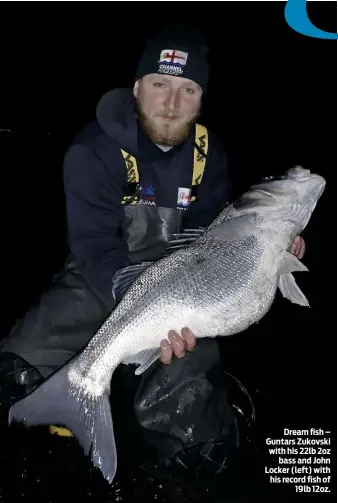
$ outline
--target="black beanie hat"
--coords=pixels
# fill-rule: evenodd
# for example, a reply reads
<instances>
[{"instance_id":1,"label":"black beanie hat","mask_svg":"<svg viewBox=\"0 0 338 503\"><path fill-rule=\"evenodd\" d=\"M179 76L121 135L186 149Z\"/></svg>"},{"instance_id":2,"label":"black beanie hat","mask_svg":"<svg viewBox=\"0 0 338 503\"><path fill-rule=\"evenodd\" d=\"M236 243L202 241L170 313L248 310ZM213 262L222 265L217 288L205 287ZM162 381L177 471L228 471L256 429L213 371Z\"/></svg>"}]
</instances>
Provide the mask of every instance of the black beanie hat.
<instances>
[{"instance_id":1,"label":"black beanie hat","mask_svg":"<svg viewBox=\"0 0 338 503\"><path fill-rule=\"evenodd\" d=\"M208 48L205 40L202 34L193 26L181 24L168 25L156 35L149 40L143 54L140 59L135 76L135 81L146 75L156 73L162 75L178 76L189 79L199 84L203 91L205 91L209 75L209 67L207 59Z\"/></svg>"}]
</instances>

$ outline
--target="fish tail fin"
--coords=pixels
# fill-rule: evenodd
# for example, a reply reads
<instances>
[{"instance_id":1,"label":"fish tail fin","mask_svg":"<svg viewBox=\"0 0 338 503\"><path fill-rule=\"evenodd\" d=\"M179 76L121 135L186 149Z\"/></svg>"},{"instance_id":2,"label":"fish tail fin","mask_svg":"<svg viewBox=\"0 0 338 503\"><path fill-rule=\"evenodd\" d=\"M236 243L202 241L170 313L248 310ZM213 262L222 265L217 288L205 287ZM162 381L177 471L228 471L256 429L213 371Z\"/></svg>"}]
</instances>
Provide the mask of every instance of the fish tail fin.
<instances>
[{"instance_id":1,"label":"fish tail fin","mask_svg":"<svg viewBox=\"0 0 338 503\"><path fill-rule=\"evenodd\" d=\"M117 465L117 458L112 416L109 398L109 392L105 391L99 395L95 395L82 388L77 388L69 382L67 365L45 381L29 395L14 404L9 410L9 425L13 421L22 423L27 427L42 425L58 424L70 430L75 438L79 443L86 455L90 454L94 466L100 469L105 479L111 484L115 476Z\"/></svg>"}]
</instances>

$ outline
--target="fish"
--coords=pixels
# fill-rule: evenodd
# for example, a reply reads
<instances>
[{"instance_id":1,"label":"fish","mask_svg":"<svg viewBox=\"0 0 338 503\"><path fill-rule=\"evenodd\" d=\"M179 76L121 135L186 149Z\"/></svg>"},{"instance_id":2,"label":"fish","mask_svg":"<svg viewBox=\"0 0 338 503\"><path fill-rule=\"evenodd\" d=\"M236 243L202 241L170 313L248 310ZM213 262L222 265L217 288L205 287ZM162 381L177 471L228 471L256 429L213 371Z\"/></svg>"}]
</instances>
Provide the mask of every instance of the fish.
<instances>
[{"instance_id":1,"label":"fish","mask_svg":"<svg viewBox=\"0 0 338 503\"><path fill-rule=\"evenodd\" d=\"M261 320L269 310L279 289L285 299L301 306L309 306L309 302L296 283L293 272L308 271L307 267L290 252L293 241L306 227L326 185L324 177L299 166L294 166L281 175L265 177L250 187L224 209L208 227L196 229L185 229L171 238L166 255L155 261L132 265L121 270L114 279L114 292L118 292L121 299L82 351L46 380L30 394L13 404L9 411L8 421L22 423L27 427L42 425L59 424L70 430L82 449L109 484L113 482L117 469L117 456L112 415L113 405L110 401L110 390L114 370L121 364L136 366L135 374L140 375L160 358L160 342L171 329L180 332L183 327L189 327L197 338L230 336L242 332Z\"/></svg>"}]
</instances>

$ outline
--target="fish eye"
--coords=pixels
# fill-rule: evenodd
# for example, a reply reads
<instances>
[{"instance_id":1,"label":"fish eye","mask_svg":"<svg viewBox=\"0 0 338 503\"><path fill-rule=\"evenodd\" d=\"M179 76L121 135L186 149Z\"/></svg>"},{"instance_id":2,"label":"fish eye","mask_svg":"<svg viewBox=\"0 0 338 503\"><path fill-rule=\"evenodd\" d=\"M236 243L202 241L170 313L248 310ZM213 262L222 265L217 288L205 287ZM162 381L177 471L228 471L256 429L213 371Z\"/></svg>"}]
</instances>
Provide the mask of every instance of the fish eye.
<instances>
[{"instance_id":1,"label":"fish eye","mask_svg":"<svg viewBox=\"0 0 338 503\"><path fill-rule=\"evenodd\" d=\"M283 174L276 174L278 175L273 175L264 177L263 176L262 181L271 181L286 180L288 178L287 175Z\"/></svg>"}]
</instances>

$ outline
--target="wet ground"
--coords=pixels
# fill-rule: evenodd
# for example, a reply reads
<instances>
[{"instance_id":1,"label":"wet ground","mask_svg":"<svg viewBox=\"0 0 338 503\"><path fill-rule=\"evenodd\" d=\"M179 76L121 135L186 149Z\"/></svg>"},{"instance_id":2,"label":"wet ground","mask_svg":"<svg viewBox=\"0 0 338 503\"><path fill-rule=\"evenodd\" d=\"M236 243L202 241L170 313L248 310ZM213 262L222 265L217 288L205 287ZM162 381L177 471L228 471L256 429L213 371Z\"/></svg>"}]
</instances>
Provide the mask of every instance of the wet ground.
<instances>
[{"instance_id":1,"label":"wet ground","mask_svg":"<svg viewBox=\"0 0 338 503\"><path fill-rule=\"evenodd\" d=\"M218 476L199 475L151 470L146 471L138 466L132 465L125 453L119 451L119 467L114 483L110 486L102 477L100 472L92 467L89 459L85 458L75 440L51 435L45 428L36 428L28 430L17 424L8 428L5 415L1 416L0 429L1 448L0 465L1 480L0 487L0 501L4 503L13 503L31 501L38 503L60 503L69 498L74 498L81 503L90 502L111 503L116 502L125 503L142 501L164 503L194 502L198 503L240 503L259 502L266 499L272 502L322 502L335 501L333 494L297 494L290 486L271 484L264 472L264 465L271 465L267 452L265 441L268 436L281 436L282 429L287 425L295 428L295 422L304 427L309 405L307 397L283 396L280 387L275 387L275 395L264 389L244 388L240 391L233 382L234 400L234 409L241 424L242 440L242 447L233 463L225 472ZM249 400L253 401L256 422L252 422ZM314 413L309 423L318 424L318 414ZM328 423L322 408L322 426ZM287 380L283 385L289 388ZM323 404L316 400L317 406Z\"/></svg>"},{"instance_id":2,"label":"wet ground","mask_svg":"<svg viewBox=\"0 0 338 503\"><path fill-rule=\"evenodd\" d=\"M1 484L0 501L11 503L30 500L41 503L58 503L73 495L81 502L99 501L103 503L143 501L172 502L178 503L185 501L219 503L225 501L252 501L247 498L248 488L243 486L244 469L248 472L251 459L246 458L246 468L243 460L241 470L236 469L235 464L229 472L217 477L201 475L195 476L184 473L176 474L164 472L148 471L130 465L122 454L119 459L119 470L112 486L103 480L101 474L93 468L89 460L85 458L74 440L50 435L45 429L39 428L28 431L18 425L8 429L3 421L1 428ZM251 474L251 481L245 481L252 485L253 478Z\"/></svg>"},{"instance_id":3,"label":"wet ground","mask_svg":"<svg viewBox=\"0 0 338 503\"><path fill-rule=\"evenodd\" d=\"M207 501L220 502L220 487L216 486L200 479L188 481L181 478L179 484L177 477L169 480L161 477L156 480L153 476L136 469L126 466L120 467L120 471L111 487L103 480L98 472L92 469L89 462L83 458L75 445L69 439L48 438L47 434L39 433L24 435L17 434L16 440L6 438L5 446L2 450L2 475L7 474L2 479L1 501L12 503L19 501L32 501L44 503L53 503L60 502L74 494L79 501L84 502L98 501L108 503L114 502L151 501L165 502L196 501Z\"/></svg>"},{"instance_id":4,"label":"wet ground","mask_svg":"<svg viewBox=\"0 0 338 503\"><path fill-rule=\"evenodd\" d=\"M60 502L74 492L80 501L129 502L142 500L164 502L199 501L221 502L235 490L237 495L243 480L244 471L255 465L249 457L253 454L251 429L254 422L255 409L252 407L251 398L246 389L233 378L227 374L229 393L235 393L234 410L241 431L242 459L233 461L232 465L220 476L208 475L204 472L194 475L177 466L168 471L154 467L145 468L139 465L143 455L135 460L132 445L128 445L128 432L122 432L118 428L122 420L115 422L115 434L122 433L124 444L117 445L118 455L118 470L114 483L110 486L102 477L101 472L93 468L89 459L85 458L75 439L51 435L46 428L26 429L20 425L7 426L7 413L3 411L0 423L1 453L0 462L1 484L0 501L11 503L32 499L36 502L47 503ZM235 466L240 463L241 469Z\"/></svg>"}]
</instances>

